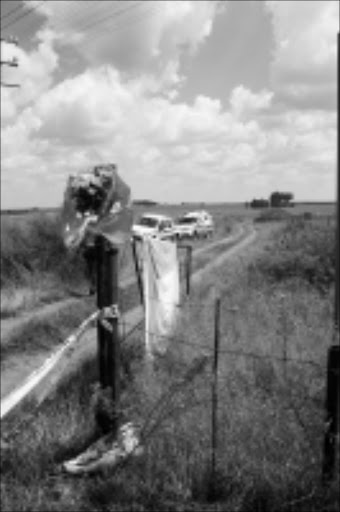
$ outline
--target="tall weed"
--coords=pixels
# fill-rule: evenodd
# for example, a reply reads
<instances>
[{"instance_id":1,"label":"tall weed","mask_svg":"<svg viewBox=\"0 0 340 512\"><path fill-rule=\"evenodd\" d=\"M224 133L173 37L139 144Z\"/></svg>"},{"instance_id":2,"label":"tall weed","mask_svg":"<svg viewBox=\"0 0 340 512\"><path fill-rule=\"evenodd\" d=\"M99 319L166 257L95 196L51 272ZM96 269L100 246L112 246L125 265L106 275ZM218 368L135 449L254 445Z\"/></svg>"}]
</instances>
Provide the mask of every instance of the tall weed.
<instances>
[{"instance_id":1,"label":"tall weed","mask_svg":"<svg viewBox=\"0 0 340 512\"><path fill-rule=\"evenodd\" d=\"M264 278L274 282L297 280L304 281L324 292L330 289L335 281L335 236L334 229L324 221L310 221L300 218L291 220L276 236L275 244L268 247L266 256L259 261L253 264L251 269L255 277L260 271L260 279Z\"/></svg>"},{"instance_id":2,"label":"tall weed","mask_svg":"<svg viewBox=\"0 0 340 512\"><path fill-rule=\"evenodd\" d=\"M51 274L63 282L80 280L83 274L83 263L79 254L69 253L64 246L61 235L61 226L59 216L51 216L40 213L31 216L26 220L10 219L1 219L1 272L0 276L1 288L6 288L30 285L42 274Z\"/></svg>"}]
</instances>

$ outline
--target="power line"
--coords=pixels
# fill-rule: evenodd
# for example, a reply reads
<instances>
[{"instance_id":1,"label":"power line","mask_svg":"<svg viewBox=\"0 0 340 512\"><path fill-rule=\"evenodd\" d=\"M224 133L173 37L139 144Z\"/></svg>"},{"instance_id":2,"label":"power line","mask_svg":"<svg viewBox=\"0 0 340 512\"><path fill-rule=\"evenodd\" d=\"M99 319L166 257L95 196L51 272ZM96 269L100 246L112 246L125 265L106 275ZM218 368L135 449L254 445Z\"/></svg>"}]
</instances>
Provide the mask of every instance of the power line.
<instances>
[{"instance_id":1,"label":"power line","mask_svg":"<svg viewBox=\"0 0 340 512\"><path fill-rule=\"evenodd\" d=\"M143 11L143 15L131 17L126 19L129 21L131 20L131 23L127 23L123 25L114 25L107 28L103 28L97 35L87 40L83 43L78 45L78 47L85 48L89 46L94 41L98 40L99 38L107 36L107 33L114 33L124 29L147 18L146 14L154 14L158 11L160 11L160 7L156 6L152 6L152 8L147 10L148 11Z\"/></svg>"},{"instance_id":2,"label":"power line","mask_svg":"<svg viewBox=\"0 0 340 512\"><path fill-rule=\"evenodd\" d=\"M104 19L105 20L111 17L111 12L114 16L118 12L115 4L112 10L112 2L102 1L94 2L88 6L84 7L85 2L81 2L69 0L67 10L62 12L57 12L53 13L53 16L50 16L48 22L52 25L56 26L56 22L58 23L62 23L66 21L70 24L72 24L74 20L76 25L85 22L86 24L83 28L81 27L77 28L75 25L74 29L76 31L82 31L87 25L89 20L91 19L94 21L97 14L101 13L102 15L103 11L102 7L110 7L106 12ZM84 14L84 10L86 13L85 17L81 15ZM78 6L81 5L81 8Z\"/></svg>"},{"instance_id":3,"label":"power line","mask_svg":"<svg viewBox=\"0 0 340 512\"><path fill-rule=\"evenodd\" d=\"M97 30L93 30L95 37L87 38L85 42L77 45L79 47L87 46L90 43L100 37L105 36L107 32L114 32L112 28L119 30L124 29L128 26L146 17L145 14L158 11L159 10L159 6L153 4L149 9L139 13L131 13L134 14L141 14L141 16L129 16L131 17L124 16L124 20L132 21L132 23L120 24L116 23L114 24L110 23L109 27L103 29L103 26L107 22L123 15L129 11L131 11L143 5L143 0L140 0L119 11L116 9L112 12L111 10L106 12L105 16L96 19L92 22L79 27L75 27L75 31L79 32L83 34L101 25L102 25L101 30L100 29L96 35ZM70 20L70 12L59 15L55 15L48 20L52 24L56 22L61 23L65 20ZM77 8L72 10L71 11L71 21L81 10ZM87 21L88 17L82 17L82 21ZM73 2L76 7L78 2ZM92 18L97 14L94 12ZM103 4L102 2L99 6L100 8ZM97 4L97 12L99 13Z\"/></svg>"},{"instance_id":4,"label":"power line","mask_svg":"<svg viewBox=\"0 0 340 512\"><path fill-rule=\"evenodd\" d=\"M29 15L33 12L44 3L48 0L41 0L40 2L13 20L9 21L6 26L1 27L1 30L4 30L18 21L23 18Z\"/></svg>"},{"instance_id":5,"label":"power line","mask_svg":"<svg viewBox=\"0 0 340 512\"><path fill-rule=\"evenodd\" d=\"M66 21L70 24L74 23L74 31L79 32L85 32L95 26L106 22L106 21L119 16L132 9L142 4L144 0L139 0L133 4L129 4L126 8L117 11L116 4L112 10L112 2L97 2L93 5L88 6L84 9L79 9L79 5L83 2L70 2L66 12L54 13L49 18L49 23L52 25ZM105 15L98 18L96 14L104 14L102 7L106 7L109 5L110 9L106 10ZM79 22L81 23L85 22L85 25L79 27ZM81 16L84 12L86 10L86 16ZM88 20L92 20L90 24Z\"/></svg>"},{"instance_id":6,"label":"power line","mask_svg":"<svg viewBox=\"0 0 340 512\"><path fill-rule=\"evenodd\" d=\"M142 4L144 0L140 0L134 4L130 5L126 8L119 11L115 11L111 16L106 16L102 18L80 28L80 31L84 32L87 30L91 29L95 26L107 21L109 19L111 19L119 16L125 12L137 7L137 6Z\"/></svg>"},{"instance_id":7,"label":"power line","mask_svg":"<svg viewBox=\"0 0 340 512\"><path fill-rule=\"evenodd\" d=\"M18 5L10 11L5 14L4 15L0 17L0 20L2 20L12 15L13 13L22 8L22 4L21 3Z\"/></svg>"},{"instance_id":8,"label":"power line","mask_svg":"<svg viewBox=\"0 0 340 512\"><path fill-rule=\"evenodd\" d=\"M153 4L149 9L142 12L140 16L124 17L124 19L131 20L131 23L121 24L123 25L115 24L98 32L98 34L82 43L80 43L79 47L87 46L95 40L106 35L107 32L112 32L120 30L124 29L129 26L146 18L148 13L153 14L160 10L159 6ZM127 12L134 10L143 4L143 0L139 0L133 4L126 7L120 10L115 9L112 14L106 13L106 15L93 21L92 23L88 23L76 30L83 33L101 25L105 24L108 20L112 20L121 16ZM28 15L47 1L43 0L22 15L16 18L3 27L4 30L12 24ZM67 13L63 16L57 17L57 21L62 22L62 20L69 18L69 13ZM73 14L81 11L77 8L73 10ZM76 8L77 2L72 2ZM51 17L49 21L53 23L53 18ZM96 6L97 10L98 12L98 6ZM113 31L112 28L117 29ZM84 17L82 21L85 21Z\"/></svg>"},{"instance_id":9,"label":"power line","mask_svg":"<svg viewBox=\"0 0 340 512\"><path fill-rule=\"evenodd\" d=\"M79 27L75 27L75 31L82 33L85 33L100 25L105 24L106 22L122 16L127 12L135 9L143 4L143 0L140 0L122 9L118 10L115 8L112 12L112 9L106 11L105 15L98 18L96 13L104 14L102 9L99 9L107 2L102 2L98 5L95 6L95 12L91 9L92 5L86 8L89 14L89 8L92 13L92 16L81 16L81 22L87 22L86 24ZM71 2L74 8L58 15L49 16L49 23L53 24L53 22L61 23L65 20L75 19L75 20L79 21L78 13L82 12L78 7L78 2ZM41 2L25 13L3 27L6 28L31 12L39 7L43 3L47 0L42 0ZM89 18L94 19L90 24L88 22ZM124 29L124 25L119 27ZM101 36L102 32L98 35ZM97 19L92 18L97 17ZM110 5L111 9L112 5Z\"/></svg>"},{"instance_id":10,"label":"power line","mask_svg":"<svg viewBox=\"0 0 340 512\"><path fill-rule=\"evenodd\" d=\"M58 22L62 22L66 19L68 22L72 21L74 15L76 16L77 22L84 22L88 21L89 17L88 15L91 14L91 17L95 16L97 12L102 11L101 7L105 6L110 5L109 2L100 0L96 2L93 2L90 6L86 6L86 16L81 16L81 13L85 14L82 9L79 9L80 2L76 1L69 0L68 4L67 11L62 12L53 14L53 17L50 17L49 21L52 23L56 21Z\"/></svg>"}]
</instances>

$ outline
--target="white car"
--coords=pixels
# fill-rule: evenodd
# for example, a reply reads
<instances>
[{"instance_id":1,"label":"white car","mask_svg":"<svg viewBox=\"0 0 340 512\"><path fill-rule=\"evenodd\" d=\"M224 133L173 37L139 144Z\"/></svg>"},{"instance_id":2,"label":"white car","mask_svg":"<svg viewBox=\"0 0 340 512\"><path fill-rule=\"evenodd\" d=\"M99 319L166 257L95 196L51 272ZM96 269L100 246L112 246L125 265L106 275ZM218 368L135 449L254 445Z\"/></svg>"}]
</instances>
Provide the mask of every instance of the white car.
<instances>
[{"instance_id":1,"label":"white car","mask_svg":"<svg viewBox=\"0 0 340 512\"><path fill-rule=\"evenodd\" d=\"M158 237L162 239L175 239L175 233L173 220L165 215L148 213L143 215L138 222L133 225L132 230L133 238L137 239L141 239L145 236L153 236Z\"/></svg>"},{"instance_id":2,"label":"white car","mask_svg":"<svg viewBox=\"0 0 340 512\"><path fill-rule=\"evenodd\" d=\"M192 238L201 236L206 237L212 234L214 229L213 220L211 216L208 212L202 211L197 211L188 213L176 221L175 226L176 237L180 239L183 238L188 237Z\"/></svg>"},{"instance_id":3,"label":"white car","mask_svg":"<svg viewBox=\"0 0 340 512\"><path fill-rule=\"evenodd\" d=\"M187 238L193 238L198 236L197 218L184 216L175 221L175 228L176 238L180 239Z\"/></svg>"}]
</instances>

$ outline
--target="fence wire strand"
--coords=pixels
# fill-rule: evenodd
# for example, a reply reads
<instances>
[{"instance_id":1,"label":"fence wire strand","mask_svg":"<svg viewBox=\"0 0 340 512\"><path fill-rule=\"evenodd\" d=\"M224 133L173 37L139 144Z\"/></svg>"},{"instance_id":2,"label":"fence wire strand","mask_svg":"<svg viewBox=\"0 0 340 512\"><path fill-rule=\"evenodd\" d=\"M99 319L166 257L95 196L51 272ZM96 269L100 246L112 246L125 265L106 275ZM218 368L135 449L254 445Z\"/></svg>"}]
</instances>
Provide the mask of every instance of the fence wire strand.
<instances>
[{"instance_id":1,"label":"fence wire strand","mask_svg":"<svg viewBox=\"0 0 340 512\"><path fill-rule=\"evenodd\" d=\"M243 357L255 359L263 359L275 361L283 363L290 362L305 365L313 366L320 369L324 369L323 365L316 361L308 359L296 358L289 356L285 357L280 355L259 353L251 352L242 350L222 348L218 350L220 355L229 355L237 357ZM207 351L213 353L214 349L213 347L207 344L192 342L185 340L181 337L168 335L162 335L152 331L146 331L144 328L144 333L146 333L157 338L177 342L184 345L198 349L199 348ZM128 322L127 321L126 325L134 326ZM222 336L220 340L224 340ZM225 335L224 339L226 339Z\"/></svg>"}]
</instances>

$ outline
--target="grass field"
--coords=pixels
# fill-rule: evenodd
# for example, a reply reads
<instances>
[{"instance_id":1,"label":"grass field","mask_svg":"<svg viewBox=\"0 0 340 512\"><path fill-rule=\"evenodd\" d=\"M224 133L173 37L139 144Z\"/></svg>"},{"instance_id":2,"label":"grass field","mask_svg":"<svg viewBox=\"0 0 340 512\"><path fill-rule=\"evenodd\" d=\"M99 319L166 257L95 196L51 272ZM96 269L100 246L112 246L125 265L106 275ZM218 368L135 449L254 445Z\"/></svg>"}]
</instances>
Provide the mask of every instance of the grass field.
<instances>
[{"instance_id":1,"label":"grass field","mask_svg":"<svg viewBox=\"0 0 340 512\"><path fill-rule=\"evenodd\" d=\"M8 213L1 215L1 270L0 278L1 290L1 318L17 315L23 311L31 309L69 296L71 288L87 289L87 284L84 277L84 263L80 254L69 254L63 246L60 235L61 225L56 211L46 212L34 211L30 213L12 215ZM184 204L180 205L158 205L151 207L134 206L134 216L136 220L145 210L167 214L175 218L192 209L205 208L211 212L214 218L216 227L215 238L217 239L228 234L235 223L246 220L251 220L259 215L259 211L245 208L243 204ZM300 215L305 212L309 212L314 216L334 215L335 206L331 204L301 204L287 210L287 215ZM122 261L128 272L132 269L131 255L128 251Z\"/></svg>"},{"instance_id":2,"label":"grass field","mask_svg":"<svg viewBox=\"0 0 340 512\"><path fill-rule=\"evenodd\" d=\"M211 272L191 295L189 304L183 306L181 320L169 344L167 356L156 361L153 374L148 373L143 363L143 333L136 331L122 347L125 371L122 375L122 393L120 407L123 420L132 419L138 424L148 424L144 454L109 474L73 479L60 472L60 463L82 449L96 433L93 400L97 378L96 365L91 361L60 388L57 395L32 413L29 404L3 423L7 446L2 453L1 505L5 511L91 511L226 511L278 511L335 512L339 507L338 480L328 488L321 485L322 448L324 424L325 368L327 348L331 342L334 286L334 226L324 220L299 218L278 223L258 223L258 239L242 256ZM211 360L214 336L214 299L216 292L221 296L222 304L218 391L218 445L215 501L211 502L209 479L211 444ZM197 365L187 374L199 356L208 356L206 365ZM231 213L221 208L220 219L230 219ZM232 215L242 215L235 210Z\"/></svg>"}]
</instances>

